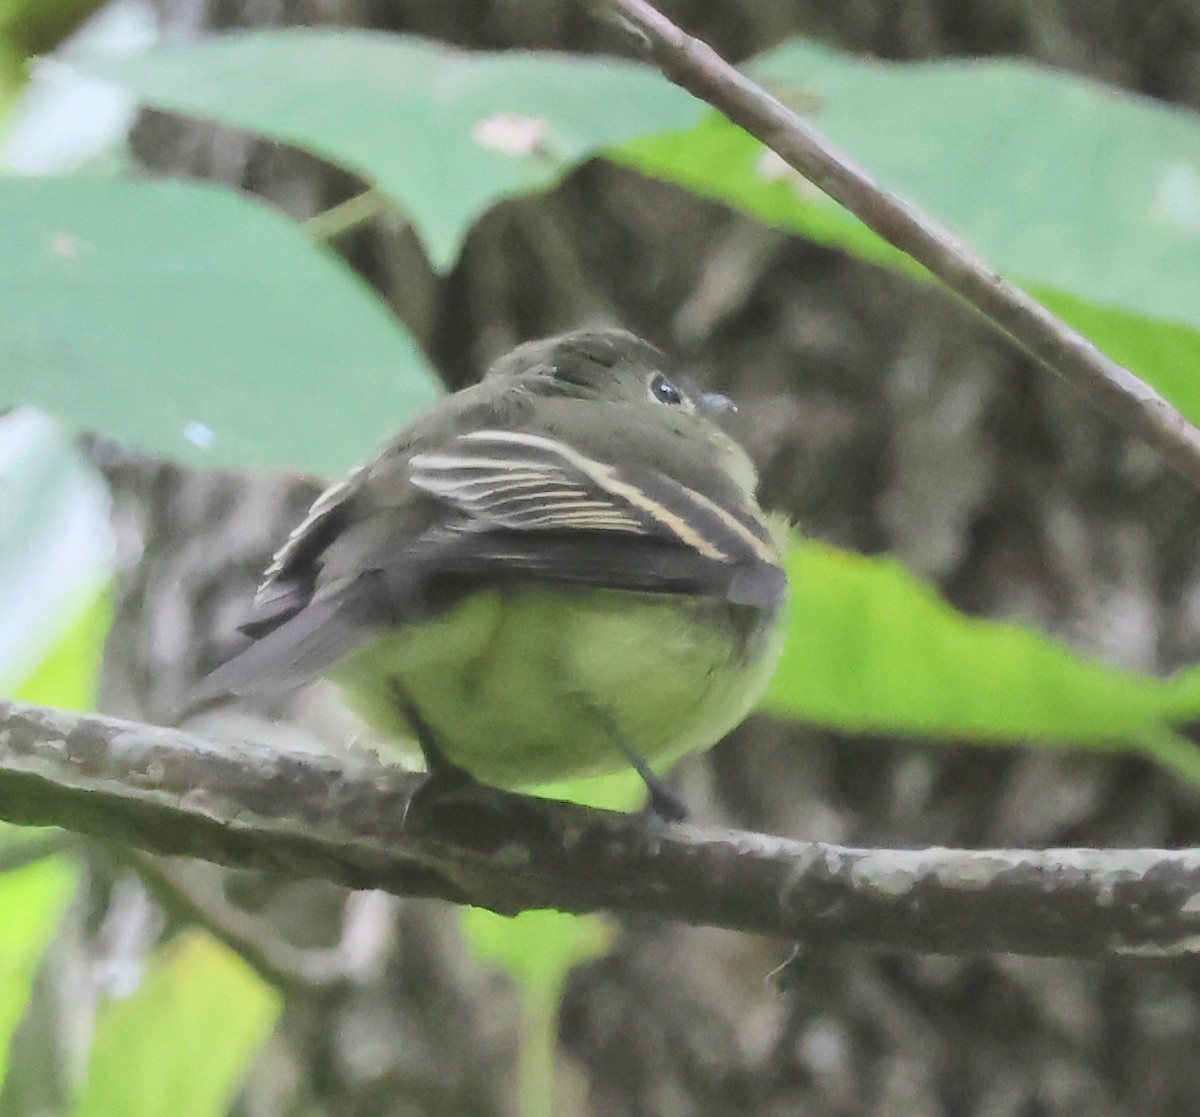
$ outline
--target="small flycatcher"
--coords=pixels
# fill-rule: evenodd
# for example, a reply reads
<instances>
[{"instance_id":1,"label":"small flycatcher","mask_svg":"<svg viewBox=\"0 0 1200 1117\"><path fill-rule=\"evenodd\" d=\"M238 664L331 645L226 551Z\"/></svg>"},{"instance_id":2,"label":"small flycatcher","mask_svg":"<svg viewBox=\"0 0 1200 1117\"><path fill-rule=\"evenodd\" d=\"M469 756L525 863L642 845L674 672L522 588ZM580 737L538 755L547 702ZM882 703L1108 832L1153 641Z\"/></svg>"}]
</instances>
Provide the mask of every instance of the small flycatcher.
<instances>
[{"instance_id":1,"label":"small flycatcher","mask_svg":"<svg viewBox=\"0 0 1200 1117\"><path fill-rule=\"evenodd\" d=\"M521 346L495 363L480 383L453 394L391 441L379 456L321 494L267 568L245 631L254 641L201 683L200 697L275 690L328 674L367 723L384 738L419 743L431 771L458 768L486 783L510 788L611 771L631 763L645 778L657 803L660 790L651 771L713 744L743 719L765 688L780 651L786 582L782 554L785 525L758 509L751 461L713 420L727 400L691 393L665 371L662 353L623 330L579 331Z\"/></svg>"}]
</instances>

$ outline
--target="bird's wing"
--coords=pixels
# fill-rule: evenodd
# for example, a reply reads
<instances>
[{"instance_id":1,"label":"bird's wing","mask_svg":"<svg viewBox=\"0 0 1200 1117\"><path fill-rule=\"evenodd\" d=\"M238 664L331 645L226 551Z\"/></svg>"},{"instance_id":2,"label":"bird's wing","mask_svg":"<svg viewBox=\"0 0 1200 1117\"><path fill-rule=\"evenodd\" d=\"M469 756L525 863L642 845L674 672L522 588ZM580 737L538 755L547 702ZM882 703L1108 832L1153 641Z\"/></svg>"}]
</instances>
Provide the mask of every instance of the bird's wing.
<instances>
[{"instance_id":1,"label":"bird's wing","mask_svg":"<svg viewBox=\"0 0 1200 1117\"><path fill-rule=\"evenodd\" d=\"M643 536L725 566L754 561L777 562L775 541L760 520L743 508L728 507L673 478L650 468L608 463L588 455L554 437L526 432L484 429L460 435L444 448L415 455L410 462L410 483L461 513L452 528L461 532L570 533L594 544L602 536Z\"/></svg>"},{"instance_id":2,"label":"bird's wing","mask_svg":"<svg viewBox=\"0 0 1200 1117\"><path fill-rule=\"evenodd\" d=\"M254 595L251 615L240 628L251 637L273 629L303 608L312 599L321 554L344 528L350 513L350 499L362 484L366 469L360 466L353 469L341 480L325 489L316 499L302 520L293 528L265 571Z\"/></svg>"},{"instance_id":3,"label":"bird's wing","mask_svg":"<svg viewBox=\"0 0 1200 1117\"><path fill-rule=\"evenodd\" d=\"M243 629L257 641L209 676L198 691L199 698L295 685L319 674L382 627L415 621L479 589L516 582L710 596L770 612L779 605L786 587L777 548L767 527L748 509L726 506L653 468L608 464L547 435L486 428L461 435L409 458L406 478L393 470L375 480L394 487L409 484L442 509L417 529L397 494L375 502L368 499L369 475L353 476L320 497L275 558L257 595L255 618Z\"/></svg>"}]
</instances>

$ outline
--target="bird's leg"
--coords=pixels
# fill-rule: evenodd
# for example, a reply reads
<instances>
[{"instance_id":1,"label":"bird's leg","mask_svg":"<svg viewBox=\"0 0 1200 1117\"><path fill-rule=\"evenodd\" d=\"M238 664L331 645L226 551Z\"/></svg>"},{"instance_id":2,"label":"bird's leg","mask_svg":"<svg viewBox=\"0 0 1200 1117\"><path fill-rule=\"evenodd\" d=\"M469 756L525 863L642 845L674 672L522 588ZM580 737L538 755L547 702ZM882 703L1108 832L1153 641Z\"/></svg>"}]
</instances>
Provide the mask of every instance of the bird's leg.
<instances>
[{"instance_id":1,"label":"bird's leg","mask_svg":"<svg viewBox=\"0 0 1200 1117\"><path fill-rule=\"evenodd\" d=\"M687 818L687 806L665 784L651 768L646 760L627 739L607 712L584 698L584 702L592 713L603 721L614 743L626 760L642 780L647 788L649 812L656 818L669 822L681 822Z\"/></svg>"},{"instance_id":2,"label":"bird's leg","mask_svg":"<svg viewBox=\"0 0 1200 1117\"><path fill-rule=\"evenodd\" d=\"M427 776L409 798L404 810L403 826L411 834L430 833L444 834L465 818L470 819L475 831L482 815L472 802L483 792L483 786L465 770L452 762L440 746L432 729L396 680L391 680L392 699L407 721L425 759Z\"/></svg>"},{"instance_id":3,"label":"bird's leg","mask_svg":"<svg viewBox=\"0 0 1200 1117\"><path fill-rule=\"evenodd\" d=\"M619 733L615 733L614 738L621 752L645 784L648 792L648 808L655 817L668 822L680 822L685 820L688 813L686 805L652 770L646 761Z\"/></svg>"},{"instance_id":4,"label":"bird's leg","mask_svg":"<svg viewBox=\"0 0 1200 1117\"><path fill-rule=\"evenodd\" d=\"M468 772L451 761L440 746L431 728L411 701L397 681L393 679L390 683L393 700L402 713L414 735L425 761L428 777L419 792L424 795L435 794L476 784L477 782Z\"/></svg>"}]
</instances>

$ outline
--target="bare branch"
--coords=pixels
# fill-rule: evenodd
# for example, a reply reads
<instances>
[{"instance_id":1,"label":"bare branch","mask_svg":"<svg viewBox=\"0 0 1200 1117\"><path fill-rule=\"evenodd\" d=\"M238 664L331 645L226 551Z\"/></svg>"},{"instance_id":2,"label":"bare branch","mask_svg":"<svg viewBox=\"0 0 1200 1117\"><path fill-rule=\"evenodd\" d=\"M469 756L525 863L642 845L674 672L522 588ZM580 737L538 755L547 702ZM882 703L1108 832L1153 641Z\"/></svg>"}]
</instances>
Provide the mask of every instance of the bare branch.
<instances>
[{"instance_id":1,"label":"bare branch","mask_svg":"<svg viewBox=\"0 0 1200 1117\"><path fill-rule=\"evenodd\" d=\"M1040 363L1081 391L1123 427L1142 436L1171 465L1194 483L1200 484L1200 433L1170 403L1128 370L1105 356L1086 338L1063 323L1037 301L1001 277L979 255L910 202L890 192L825 139L809 123L727 63L706 44L686 34L645 0L588 0L591 6L634 32L640 46L670 81L705 101L779 155L784 161L893 245L917 261L990 320Z\"/></svg>"},{"instance_id":2,"label":"bare branch","mask_svg":"<svg viewBox=\"0 0 1200 1117\"><path fill-rule=\"evenodd\" d=\"M157 854L197 856L214 862L489 907L508 914L543 906L572 912L611 911L723 927L819 943L938 953L1003 952L1068 956L1200 954L1200 851L1116 850L868 850L792 841L751 833L649 823L644 819L480 788L462 797L428 800L406 825L405 814L422 777L382 767L367 757L346 761L209 738L133 723L0 701L0 817L16 823L59 826Z\"/></svg>"}]
</instances>

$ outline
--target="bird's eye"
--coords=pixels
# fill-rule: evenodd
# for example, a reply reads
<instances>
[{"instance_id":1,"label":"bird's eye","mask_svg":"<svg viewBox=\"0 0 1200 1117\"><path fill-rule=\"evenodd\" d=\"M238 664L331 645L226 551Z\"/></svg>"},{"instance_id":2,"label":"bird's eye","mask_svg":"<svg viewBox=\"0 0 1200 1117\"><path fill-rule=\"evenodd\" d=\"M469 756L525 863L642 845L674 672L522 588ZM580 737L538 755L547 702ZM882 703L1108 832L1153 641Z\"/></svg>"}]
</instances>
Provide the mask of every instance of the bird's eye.
<instances>
[{"instance_id":1,"label":"bird's eye","mask_svg":"<svg viewBox=\"0 0 1200 1117\"><path fill-rule=\"evenodd\" d=\"M683 403L683 393L670 381L660 373L654 375L649 385L652 396L660 402L670 405L679 405Z\"/></svg>"}]
</instances>

